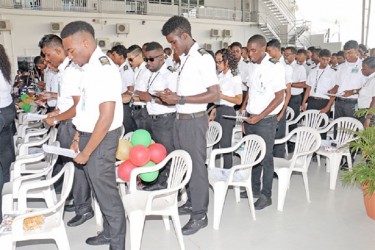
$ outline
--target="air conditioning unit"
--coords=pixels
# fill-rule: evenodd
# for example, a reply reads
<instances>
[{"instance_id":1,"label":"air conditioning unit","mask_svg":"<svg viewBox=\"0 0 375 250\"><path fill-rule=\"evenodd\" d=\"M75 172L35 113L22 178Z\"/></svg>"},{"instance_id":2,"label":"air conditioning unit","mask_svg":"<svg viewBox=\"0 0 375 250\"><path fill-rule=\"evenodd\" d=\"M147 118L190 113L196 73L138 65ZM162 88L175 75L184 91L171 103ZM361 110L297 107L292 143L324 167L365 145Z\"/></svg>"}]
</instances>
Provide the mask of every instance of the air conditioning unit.
<instances>
[{"instance_id":1,"label":"air conditioning unit","mask_svg":"<svg viewBox=\"0 0 375 250\"><path fill-rule=\"evenodd\" d=\"M50 25L50 31L54 33L56 33L61 32L61 31L63 27L63 23L59 22L51 22Z\"/></svg>"},{"instance_id":2,"label":"air conditioning unit","mask_svg":"<svg viewBox=\"0 0 375 250\"><path fill-rule=\"evenodd\" d=\"M211 29L211 37L219 37L220 36L219 31L218 29Z\"/></svg>"},{"instance_id":3,"label":"air conditioning unit","mask_svg":"<svg viewBox=\"0 0 375 250\"><path fill-rule=\"evenodd\" d=\"M0 31L10 31L11 29L10 25L10 21L8 20L0 20Z\"/></svg>"},{"instance_id":4,"label":"air conditioning unit","mask_svg":"<svg viewBox=\"0 0 375 250\"><path fill-rule=\"evenodd\" d=\"M220 47L223 48L228 48L229 46L229 42L221 41L220 43Z\"/></svg>"},{"instance_id":5,"label":"air conditioning unit","mask_svg":"<svg viewBox=\"0 0 375 250\"><path fill-rule=\"evenodd\" d=\"M110 44L109 39L105 38L99 38L95 41L97 41L97 45L101 48L103 49L108 48L109 48Z\"/></svg>"},{"instance_id":6,"label":"air conditioning unit","mask_svg":"<svg viewBox=\"0 0 375 250\"><path fill-rule=\"evenodd\" d=\"M208 50L212 50L212 44L206 43L205 43L203 47L204 49Z\"/></svg>"},{"instance_id":7,"label":"air conditioning unit","mask_svg":"<svg viewBox=\"0 0 375 250\"><path fill-rule=\"evenodd\" d=\"M112 47L119 45L124 45L124 43L119 41L114 41L116 42L112 42Z\"/></svg>"},{"instance_id":8,"label":"air conditioning unit","mask_svg":"<svg viewBox=\"0 0 375 250\"><path fill-rule=\"evenodd\" d=\"M222 32L222 36L225 37L231 37L232 36L231 32L232 34L231 30L225 30L225 28Z\"/></svg>"},{"instance_id":9,"label":"air conditioning unit","mask_svg":"<svg viewBox=\"0 0 375 250\"><path fill-rule=\"evenodd\" d=\"M124 23L122 24L118 24L120 23L116 24L116 33L119 34L128 34L129 32L130 27L129 24Z\"/></svg>"}]
</instances>

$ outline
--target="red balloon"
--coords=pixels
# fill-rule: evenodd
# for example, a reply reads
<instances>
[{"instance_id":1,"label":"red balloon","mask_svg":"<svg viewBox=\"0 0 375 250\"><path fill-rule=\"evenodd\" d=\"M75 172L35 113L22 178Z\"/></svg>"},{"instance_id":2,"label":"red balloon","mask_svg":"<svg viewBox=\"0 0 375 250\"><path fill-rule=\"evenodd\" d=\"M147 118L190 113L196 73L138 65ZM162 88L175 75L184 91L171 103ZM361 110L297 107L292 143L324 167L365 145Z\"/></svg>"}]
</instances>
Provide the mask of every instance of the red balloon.
<instances>
[{"instance_id":1,"label":"red balloon","mask_svg":"<svg viewBox=\"0 0 375 250\"><path fill-rule=\"evenodd\" d=\"M154 143L149 146L150 154L151 158L150 158L152 162L153 162L156 164L160 163L162 161L166 158L167 154L167 150L166 149L163 145L158 143Z\"/></svg>"},{"instance_id":2,"label":"red balloon","mask_svg":"<svg viewBox=\"0 0 375 250\"><path fill-rule=\"evenodd\" d=\"M117 172L118 170L118 175L121 179L125 181L129 181L130 179L131 171L135 168L137 168L137 166L131 163L130 160L127 160L123 162L119 165Z\"/></svg>"},{"instance_id":3,"label":"red balloon","mask_svg":"<svg viewBox=\"0 0 375 250\"><path fill-rule=\"evenodd\" d=\"M138 145L132 148L131 149L129 155L129 160L135 165L139 167L140 166L142 166L146 164L150 161L150 150L146 147L142 145Z\"/></svg>"}]
</instances>

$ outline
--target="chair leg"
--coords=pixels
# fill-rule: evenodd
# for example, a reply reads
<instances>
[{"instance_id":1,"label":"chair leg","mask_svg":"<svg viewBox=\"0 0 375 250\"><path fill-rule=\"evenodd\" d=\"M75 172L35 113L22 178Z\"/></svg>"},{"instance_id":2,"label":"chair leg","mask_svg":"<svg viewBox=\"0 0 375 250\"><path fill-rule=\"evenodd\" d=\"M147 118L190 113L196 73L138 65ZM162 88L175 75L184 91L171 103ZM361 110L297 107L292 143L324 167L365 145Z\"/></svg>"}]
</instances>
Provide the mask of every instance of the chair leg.
<instances>
[{"instance_id":1,"label":"chair leg","mask_svg":"<svg viewBox=\"0 0 375 250\"><path fill-rule=\"evenodd\" d=\"M5 214L10 214L13 210L14 212L14 204L13 195L11 194L4 194L2 198L2 213Z\"/></svg>"},{"instance_id":2,"label":"chair leg","mask_svg":"<svg viewBox=\"0 0 375 250\"><path fill-rule=\"evenodd\" d=\"M240 199L241 201L240 196L240 190L241 192L240 187L236 186L233 186L234 191L235 195L235 199L237 203L240 203Z\"/></svg>"},{"instance_id":3,"label":"chair leg","mask_svg":"<svg viewBox=\"0 0 375 250\"><path fill-rule=\"evenodd\" d=\"M97 231L99 232L103 230L103 216L98 203L95 198L93 198L94 204L94 209L96 225Z\"/></svg>"},{"instance_id":4,"label":"chair leg","mask_svg":"<svg viewBox=\"0 0 375 250\"><path fill-rule=\"evenodd\" d=\"M181 250L185 250L185 249L181 227L179 216L177 210L171 216L175 231L178 241L179 245Z\"/></svg>"},{"instance_id":5,"label":"chair leg","mask_svg":"<svg viewBox=\"0 0 375 250\"><path fill-rule=\"evenodd\" d=\"M162 216L163 218L164 225L166 229L166 231L170 231L170 229L169 216Z\"/></svg>"},{"instance_id":6,"label":"chair leg","mask_svg":"<svg viewBox=\"0 0 375 250\"><path fill-rule=\"evenodd\" d=\"M252 189L251 184L250 187L246 187L246 191L248 196L248 200L252 216L253 220L256 220L255 213L254 203Z\"/></svg>"},{"instance_id":7,"label":"chair leg","mask_svg":"<svg viewBox=\"0 0 375 250\"><path fill-rule=\"evenodd\" d=\"M278 204L277 208L279 211L283 211L283 207L285 202L286 194L287 190L289 186L290 180L291 175L289 170L287 169L280 169L277 171L278 177Z\"/></svg>"},{"instance_id":8,"label":"chair leg","mask_svg":"<svg viewBox=\"0 0 375 250\"><path fill-rule=\"evenodd\" d=\"M352 160L352 158L350 152L346 157L348 165L348 168L351 172L352 168L352 163L353 165Z\"/></svg>"},{"instance_id":9,"label":"chair leg","mask_svg":"<svg viewBox=\"0 0 375 250\"><path fill-rule=\"evenodd\" d=\"M302 172L303 179L305 187L307 201L310 202L311 202L310 197L309 191L308 180L307 172Z\"/></svg>"},{"instance_id":10,"label":"chair leg","mask_svg":"<svg viewBox=\"0 0 375 250\"><path fill-rule=\"evenodd\" d=\"M330 168L329 166L330 172L330 188L331 190L335 190L336 183L340 166L340 162L342 157L340 156L342 155L334 154L330 156Z\"/></svg>"},{"instance_id":11,"label":"chair leg","mask_svg":"<svg viewBox=\"0 0 375 250\"><path fill-rule=\"evenodd\" d=\"M320 155L318 154L316 154L317 162L318 166L321 167Z\"/></svg>"},{"instance_id":12,"label":"chair leg","mask_svg":"<svg viewBox=\"0 0 375 250\"><path fill-rule=\"evenodd\" d=\"M130 240L131 250L140 250L143 231L145 220L145 216L143 212L144 211L134 211L128 215L130 228Z\"/></svg>"},{"instance_id":13,"label":"chair leg","mask_svg":"<svg viewBox=\"0 0 375 250\"><path fill-rule=\"evenodd\" d=\"M13 241L12 236L13 235L10 234L6 235L1 235L0 237L0 241L1 249L8 250L15 250L16 248L16 242Z\"/></svg>"},{"instance_id":14,"label":"chair leg","mask_svg":"<svg viewBox=\"0 0 375 250\"><path fill-rule=\"evenodd\" d=\"M227 191L227 184L224 182L218 182L213 185L214 194L214 215L213 228L216 230L220 229L219 228L220 222L224 204Z\"/></svg>"},{"instance_id":15,"label":"chair leg","mask_svg":"<svg viewBox=\"0 0 375 250\"><path fill-rule=\"evenodd\" d=\"M70 250L70 246L66 231L65 227L63 223L62 221L59 227L54 234L54 237L53 237L56 243L58 249L61 250Z\"/></svg>"}]
</instances>

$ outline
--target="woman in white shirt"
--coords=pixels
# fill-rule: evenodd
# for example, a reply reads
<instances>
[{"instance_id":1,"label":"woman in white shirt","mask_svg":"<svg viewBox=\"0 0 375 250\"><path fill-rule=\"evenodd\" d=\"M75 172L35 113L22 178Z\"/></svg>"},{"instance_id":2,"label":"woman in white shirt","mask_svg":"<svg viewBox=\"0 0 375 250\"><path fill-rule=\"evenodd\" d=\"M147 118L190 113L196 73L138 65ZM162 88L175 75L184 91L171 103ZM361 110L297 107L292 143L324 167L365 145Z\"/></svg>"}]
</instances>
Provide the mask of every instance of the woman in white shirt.
<instances>
[{"instance_id":1,"label":"woman in white shirt","mask_svg":"<svg viewBox=\"0 0 375 250\"><path fill-rule=\"evenodd\" d=\"M223 132L222 137L219 143L219 147L222 148L230 147L231 145L232 132L235 125L235 119L229 119L222 116L224 115L235 116L235 112L234 107L235 104L241 104L242 100L242 90L241 86L242 82L241 78L237 70L237 62L233 54L230 50L226 49L221 49L215 53L215 58L217 69L220 86L221 94L219 100L215 102L215 109L211 113L211 121L214 116L216 121L221 124ZM232 167L232 154L231 153L227 154L224 154L224 168L228 169Z\"/></svg>"},{"instance_id":2,"label":"woman in white shirt","mask_svg":"<svg viewBox=\"0 0 375 250\"><path fill-rule=\"evenodd\" d=\"M11 94L11 68L9 60L4 48L2 44L0 44L0 193L2 192L3 184L10 181L10 176L9 171L11 163L15 160L15 154L13 145L13 124L16 113ZM1 221L2 217L1 206L2 208L1 196L0 197L0 223Z\"/></svg>"}]
</instances>

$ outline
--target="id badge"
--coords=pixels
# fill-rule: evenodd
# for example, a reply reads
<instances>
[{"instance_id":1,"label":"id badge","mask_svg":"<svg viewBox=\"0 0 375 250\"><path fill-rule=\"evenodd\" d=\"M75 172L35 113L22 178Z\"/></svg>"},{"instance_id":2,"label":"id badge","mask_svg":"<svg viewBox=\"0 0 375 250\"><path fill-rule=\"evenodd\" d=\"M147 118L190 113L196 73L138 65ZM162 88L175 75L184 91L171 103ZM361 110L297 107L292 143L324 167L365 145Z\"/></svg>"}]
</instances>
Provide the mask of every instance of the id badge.
<instances>
[{"instance_id":1,"label":"id badge","mask_svg":"<svg viewBox=\"0 0 375 250\"><path fill-rule=\"evenodd\" d=\"M352 73L358 73L359 69L360 68L353 68L351 72Z\"/></svg>"},{"instance_id":2,"label":"id badge","mask_svg":"<svg viewBox=\"0 0 375 250\"><path fill-rule=\"evenodd\" d=\"M81 110L84 111L85 111L86 93L84 88L82 91L82 101Z\"/></svg>"}]
</instances>

